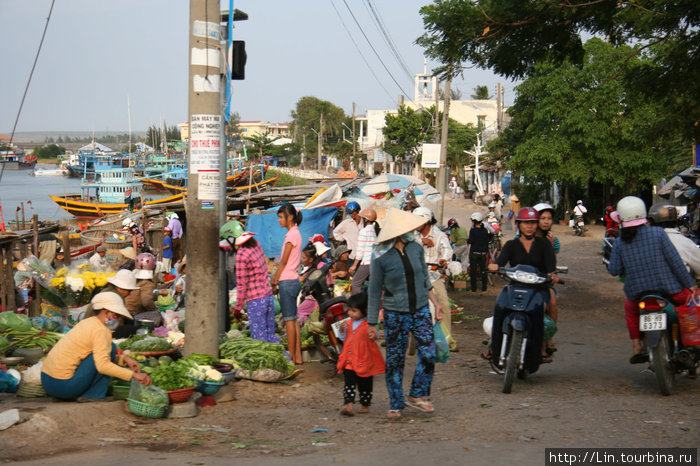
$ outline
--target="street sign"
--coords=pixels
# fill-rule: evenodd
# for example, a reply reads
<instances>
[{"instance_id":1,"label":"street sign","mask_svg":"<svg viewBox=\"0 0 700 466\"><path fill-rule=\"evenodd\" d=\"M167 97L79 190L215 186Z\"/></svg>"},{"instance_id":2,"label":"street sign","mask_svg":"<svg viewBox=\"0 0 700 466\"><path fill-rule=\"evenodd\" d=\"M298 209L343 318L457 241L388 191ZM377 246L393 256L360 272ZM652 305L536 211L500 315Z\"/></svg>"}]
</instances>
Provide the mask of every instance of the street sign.
<instances>
[{"instance_id":1,"label":"street sign","mask_svg":"<svg viewBox=\"0 0 700 466\"><path fill-rule=\"evenodd\" d=\"M421 166L424 168L440 168L440 160L441 144L424 143L422 147L422 161Z\"/></svg>"}]
</instances>

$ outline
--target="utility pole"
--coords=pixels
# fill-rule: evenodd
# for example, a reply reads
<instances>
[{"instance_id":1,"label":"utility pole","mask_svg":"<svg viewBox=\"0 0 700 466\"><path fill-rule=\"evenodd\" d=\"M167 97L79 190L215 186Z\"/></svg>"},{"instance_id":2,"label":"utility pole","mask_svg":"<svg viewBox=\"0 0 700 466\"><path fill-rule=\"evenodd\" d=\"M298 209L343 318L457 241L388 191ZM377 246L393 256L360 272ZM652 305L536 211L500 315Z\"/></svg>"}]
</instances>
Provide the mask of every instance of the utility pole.
<instances>
[{"instance_id":1,"label":"utility pole","mask_svg":"<svg viewBox=\"0 0 700 466\"><path fill-rule=\"evenodd\" d=\"M353 151L353 162L356 156L356 144L355 127L356 123L355 122L355 102L353 102L352 105L352 131Z\"/></svg>"},{"instance_id":2,"label":"utility pole","mask_svg":"<svg viewBox=\"0 0 700 466\"><path fill-rule=\"evenodd\" d=\"M226 163L223 136L222 99L220 89L224 88L220 63L222 62L220 0L190 0L189 63L189 114L190 130L188 192L186 202L187 240L187 289L188 333L185 348L185 354L198 353L217 354L220 329L220 257L217 239L220 221L226 209L225 188ZM234 20L232 11L229 20Z\"/></svg>"},{"instance_id":3,"label":"utility pole","mask_svg":"<svg viewBox=\"0 0 700 466\"><path fill-rule=\"evenodd\" d=\"M500 83L498 83L497 86L497 130L499 133L502 129L502 87Z\"/></svg>"},{"instance_id":4,"label":"utility pole","mask_svg":"<svg viewBox=\"0 0 700 466\"><path fill-rule=\"evenodd\" d=\"M442 223L443 219L444 205L444 200L446 193L446 164L448 132L449 109L450 105L451 75L452 71L450 67L445 83L443 116L442 121L441 147L440 152L440 161L437 174L437 188L441 196L441 200L438 204L438 210L436 217L438 223Z\"/></svg>"},{"instance_id":5,"label":"utility pole","mask_svg":"<svg viewBox=\"0 0 700 466\"><path fill-rule=\"evenodd\" d=\"M317 150L318 152L317 154L318 158L317 165L317 170L319 171L321 170L322 162L322 148L323 126L323 114L321 114L320 117L320 128L318 134L317 133L318 139L318 146Z\"/></svg>"},{"instance_id":6,"label":"utility pole","mask_svg":"<svg viewBox=\"0 0 700 466\"><path fill-rule=\"evenodd\" d=\"M435 108L433 117L434 117L434 142L435 144L439 143L439 82L436 76L435 83L433 87L435 98Z\"/></svg>"}]
</instances>

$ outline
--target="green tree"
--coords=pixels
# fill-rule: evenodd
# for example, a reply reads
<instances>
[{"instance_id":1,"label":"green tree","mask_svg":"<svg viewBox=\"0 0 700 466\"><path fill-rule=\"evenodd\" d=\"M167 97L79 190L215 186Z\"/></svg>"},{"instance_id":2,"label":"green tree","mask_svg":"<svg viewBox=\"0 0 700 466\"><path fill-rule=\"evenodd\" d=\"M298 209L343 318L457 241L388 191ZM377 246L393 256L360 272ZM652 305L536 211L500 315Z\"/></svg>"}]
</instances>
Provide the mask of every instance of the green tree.
<instances>
[{"instance_id":1,"label":"green tree","mask_svg":"<svg viewBox=\"0 0 700 466\"><path fill-rule=\"evenodd\" d=\"M477 129L471 124L463 124L455 120L450 118L448 125L447 164L452 167L456 167L459 179L463 173L462 167L470 163L470 156L463 151L470 150L476 142L477 138Z\"/></svg>"},{"instance_id":2,"label":"green tree","mask_svg":"<svg viewBox=\"0 0 700 466\"><path fill-rule=\"evenodd\" d=\"M43 146L38 146L34 148L33 153L37 158L42 159L55 159L58 155L66 153L65 147L59 146L55 144L50 144Z\"/></svg>"},{"instance_id":3,"label":"green tree","mask_svg":"<svg viewBox=\"0 0 700 466\"><path fill-rule=\"evenodd\" d=\"M473 90L474 93L471 96L472 99L477 100L487 100L491 99L488 86L484 85L477 85Z\"/></svg>"},{"instance_id":4,"label":"green tree","mask_svg":"<svg viewBox=\"0 0 700 466\"><path fill-rule=\"evenodd\" d=\"M317 133L320 132L320 120L322 114L323 116L323 132L322 137L324 141L329 136L334 136L342 133L342 124L347 118L342 108L339 107L328 101L325 101L313 96L305 96L298 101L295 107L291 112L292 121L291 128L298 142L306 141L305 151L309 157L317 156Z\"/></svg>"},{"instance_id":5,"label":"green tree","mask_svg":"<svg viewBox=\"0 0 700 466\"><path fill-rule=\"evenodd\" d=\"M274 146L272 142L280 138L278 137L271 137L269 132L262 134L255 134L246 136L246 140L247 140L251 149L251 153L254 157L267 156L271 155L269 150Z\"/></svg>"},{"instance_id":6,"label":"green tree","mask_svg":"<svg viewBox=\"0 0 700 466\"><path fill-rule=\"evenodd\" d=\"M700 80L694 78L700 75L700 3L695 0L624 2L616 0L596 0L584 2L558 1L482 0L438 0L421 9L426 32L416 42L426 48L426 54L444 64L435 71L443 75L447 73L449 64L470 62L510 78L521 78L531 75L539 62L548 61L582 64L585 55L581 34L604 36L614 45L628 45L620 67L612 74L600 79L619 79L627 89L634 89L652 98L666 100L665 110L657 119L654 131L664 131L680 127L686 139L700 138L700 104ZM641 68L631 66L634 57L650 58Z\"/></svg>"},{"instance_id":7,"label":"green tree","mask_svg":"<svg viewBox=\"0 0 700 466\"><path fill-rule=\"evenodd\" d=\"M659 113L663 112L663 105L625 87L621 81L605 79L625 67L642 68L646 65L637 58L628 59L628 47L614 47L594 37L585 44L583 66L570 61L537 63L528 79L518 86L515 104L509 110L512 117L511 124L496 141L491 143L489 153L506 158L508 166L533 180L546 182L561 181L571 185L585 186L590 180L622 187L631 192L643 185L657 182L669 171L669 160L673 158L674 145L679 139L679 133L662 135L652 131Z\"/></svg>"},{"instance_id":8,"label":"green tree","mask_svg":"<svg viewBox=\"0 0 700 466\"><path fill-rule=\"evenodd\" d=\"M387 114L385 118L385 125L382 131L385 138L382 148L385 152L393 156L395 159L409 161L417 159L420 153L422 143L428 142L432 142L433 128L433 123L431 113L434 114L435 108L434 106L426 111L418 112L410 107L404 105L399 107L397 114Z\"/></svg>"}]
</instances>

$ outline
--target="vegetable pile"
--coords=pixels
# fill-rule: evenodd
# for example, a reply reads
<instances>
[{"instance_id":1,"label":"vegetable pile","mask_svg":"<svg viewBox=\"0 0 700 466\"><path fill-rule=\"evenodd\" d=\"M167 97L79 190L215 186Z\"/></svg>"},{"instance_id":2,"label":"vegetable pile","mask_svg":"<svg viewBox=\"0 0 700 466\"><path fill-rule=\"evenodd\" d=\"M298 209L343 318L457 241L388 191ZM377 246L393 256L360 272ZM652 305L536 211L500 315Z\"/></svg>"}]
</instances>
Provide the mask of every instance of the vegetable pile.
<instances>
[{"instance_id":1,"label":"vegetable pile","mask_svg":"<svg viewBox=\"0 0 700 466\"><path fill-rule=\"evenodd\" d=\"M288 362L282 345L274 343L270 343L245 337L223 341L219 348L220 354L222 358L233 359L244 369L251 371L262 369L272 369L284 374L293 371L294 365Z\"/></svg>"},{"instance_id":2,"label":"vegetable pile","mask_svg":"<svg viewBox=\"0 0 700 466\"><path fill-rule=\"evenodd\" d=\"M186 361L182 360L175 362L171 362L170 358L164 356L159 360L159 364L155 367L146 366L142 370L149 375L154 385L164 390L169 391L177 390L195 386L196 384L189 376L190 366Z\"/></svg>"},{"instance_id":3,"label":"vegetable pile","mask_svg":"<svg viewBox=\"0 0 700 466\"><path fill-rule=\"evenodd\" d=\"M171 344L164 338L158 337L151 334L147 334L143 335L135 335L121 342L117 346L118 349L123 351L128 350L135 352L169 351L172 347Z\"/></svg>"},{"instance_id":4,"label":"vegetable pile","mask_svg":"<svg viewBox=\"0 0 700 466\"><path fill-rule=\"evenodd\" d=\"M63 334L54 332L42 331L34 328L30 325L29 329L25 331L9 330L0 331L0 338L5 340L7 344L0 342L0 348L5 347L15 343L14 347L21 348L40 348L46 351L52 347L62 338Z\"/></svg>"}]
</instances>

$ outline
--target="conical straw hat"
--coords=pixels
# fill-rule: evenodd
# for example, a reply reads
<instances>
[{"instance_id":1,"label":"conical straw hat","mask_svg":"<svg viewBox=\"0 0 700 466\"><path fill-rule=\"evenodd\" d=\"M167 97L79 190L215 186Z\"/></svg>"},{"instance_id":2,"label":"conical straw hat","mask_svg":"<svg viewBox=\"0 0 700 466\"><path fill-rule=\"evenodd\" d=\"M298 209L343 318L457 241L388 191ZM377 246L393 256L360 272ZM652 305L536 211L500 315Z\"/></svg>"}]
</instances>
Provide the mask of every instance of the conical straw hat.
<instances>
[{"instance_id":1,"label":"conical straw hat","mask_svg":"<svg viewBox=\"0 0 700 466\"><path fill-rule=\"evenodd\" d=\"M377 243L387 241L414 230L425 224L425 218L394 208L389 209L382 224L382 228L377 238Z\"/></svg>"}]
</instances>

